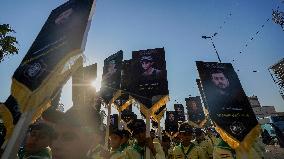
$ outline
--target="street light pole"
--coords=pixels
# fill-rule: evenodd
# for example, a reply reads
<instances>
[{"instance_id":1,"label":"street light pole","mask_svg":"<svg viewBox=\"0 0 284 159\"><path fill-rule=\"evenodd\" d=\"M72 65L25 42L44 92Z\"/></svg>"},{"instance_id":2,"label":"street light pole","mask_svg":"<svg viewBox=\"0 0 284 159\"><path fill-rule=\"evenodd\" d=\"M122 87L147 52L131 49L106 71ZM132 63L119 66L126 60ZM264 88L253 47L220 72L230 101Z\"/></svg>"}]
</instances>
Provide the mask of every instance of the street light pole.
<instances>
[{"instance_id":1,"label":"street light pole","mask_svg":"<svg viewBox=\"0 0 284 159\"><path fill-rule=\"evenodd\" d=\"M214 42L212 38L218 34L216 33L215 32L213 36L202 36L203 39L210 39L211 42L216 54L219 61L221 64L221 60L218 52L215 46Z\"/></svg>"}]
</instances>

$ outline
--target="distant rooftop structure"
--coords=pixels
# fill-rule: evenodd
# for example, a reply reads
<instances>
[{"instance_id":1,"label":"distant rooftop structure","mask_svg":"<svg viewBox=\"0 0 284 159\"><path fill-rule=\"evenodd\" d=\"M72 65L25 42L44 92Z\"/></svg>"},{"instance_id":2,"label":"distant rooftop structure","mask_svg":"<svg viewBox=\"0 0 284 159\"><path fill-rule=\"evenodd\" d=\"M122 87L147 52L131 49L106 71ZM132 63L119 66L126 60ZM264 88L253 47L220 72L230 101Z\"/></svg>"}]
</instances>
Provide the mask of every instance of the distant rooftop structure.
<instances>
[{"instance_id":1,"label":"distant rooftop structure","mask_svg":"<svg viewBox=\"0 0 284 159\"><path fill-rule=\"evenodd\" d=\"M258 97L253 95L253 96L248 97L250 103L252 107L253 108L257 107L261 107L260 103L258 99Z\"/></svg>"},{"instance_id":2,"label":"distant rooftop structure","mask_svg":"<svg viewBox=\"0 0 284 159\"><path fill-rule=\"evenodd\" d=\"M253 110L256 116L261 118L271 116L278 116L278 113L276 111L274 106L264 106L260 107L254 107Z\"/></svg>"},{"instance_id":3,"label":"distant rooftop structure","mask_svg":"<svg viewBox=\"0 0 284 159\"><path fill-rule=\"evenodd\" d=\"M279 91L284 101L284 58L282 59L281 60L270 67L269 66L269 71L274 82L274 83L278 85L279 89Z\"/></svg>"}]
</instances>

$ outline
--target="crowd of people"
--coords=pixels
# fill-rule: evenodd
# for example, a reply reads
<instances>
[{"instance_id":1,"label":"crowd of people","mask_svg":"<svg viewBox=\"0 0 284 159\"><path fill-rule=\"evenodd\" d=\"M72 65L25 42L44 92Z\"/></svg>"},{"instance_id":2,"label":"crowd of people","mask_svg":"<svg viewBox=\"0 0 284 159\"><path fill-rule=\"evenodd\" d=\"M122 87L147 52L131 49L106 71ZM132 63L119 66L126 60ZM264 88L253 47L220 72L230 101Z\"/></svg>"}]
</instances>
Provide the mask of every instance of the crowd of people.
<instances>
[{"instance_id":1,"label":"crowd of people","mask_svg":"<svg viewBox=\"0 0 284 159\"><path fill-rule=\"evenodd\" d=\"M145 159L147 148L151 159L220 159L224 158L229 159L240 159L245 158L254 159L263 158L265 150L260 138L256 139L250 149L245 151L231 148L218 134L213 127L201 128L193 127L188 121L180 124L177 132L172 134L165 132L159 137L155 132L151 133L150 137L146 137L146 125L143 119L135 119L129 124L127 130L115 128L110 129L108 144L105 143L105 130L101 128L101 122L97 111L92 108L81 108L73 107L65 113L60 114L57 120L42 119L30 126L25 139L18 152L18 159L25 159L39 158L48 159L125 159Z\"/></svg>"}]
</instances>

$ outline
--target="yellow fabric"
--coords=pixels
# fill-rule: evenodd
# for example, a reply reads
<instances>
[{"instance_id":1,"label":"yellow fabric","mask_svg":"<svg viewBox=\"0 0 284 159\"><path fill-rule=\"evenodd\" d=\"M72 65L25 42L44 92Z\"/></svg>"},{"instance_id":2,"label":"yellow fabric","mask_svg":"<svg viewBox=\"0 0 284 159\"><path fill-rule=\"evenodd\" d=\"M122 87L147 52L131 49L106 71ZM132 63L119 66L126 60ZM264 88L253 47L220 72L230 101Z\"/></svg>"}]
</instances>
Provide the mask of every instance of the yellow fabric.
<instances>
[{"instance_id":1,"label":"yellow fabric","mask_svg":"<svg viewBox=\"0 0 284 159\"><path fill-rule=\"evenodd\" d=\"M114 103L111 104L114 104L115 108L120 112L121 112L126 109L128 108L128 105L129 107L132 103L132 99L130 99L127 101L120 107ZM118 98L117 96L116 100Z\"/></svg>"},{"instance_id":2,"label":"yellow fabric","mask_svg":"<svg viewBox=\"0 0 284 159\"><path fill-rule=\"evenodd\" d=\"M259 152L255 149L260 147L259 146L259 145L256 144L258 143L254 143L252 147L247 151L247 150L236 149L235 153L235 158L234 157L232 151L231 151L228 149L222 147L216 146L214 147L213 154L213 158L216 159L224 159L224 158L228 159L241 159L245 158L250 159L262 159L263 157L263 152Z\"/></svg>"},{"instance_id":3,"label":"yellow fabric","mask_svg":"<svg viewBox=\"0 0 284 159\"><path fill-rule=\"evenodd\" d=\"M200 127L198 128L202 128L206 123L208 119L208 116L206 116L205 119L200 122L198 126Z\"/></svg>"},{"instance_id":4,"label":"yellow fabric","mask_svg":"<svg viewBox=\"0 0 284 159\"><path fill-rule=\"evenodd\" d=\"M34 114L32 119L32 123L34 123L41 115L41 114L51 106L51 101L48 101L48 102L37 108L37 109Z\"/></svg>"},{"instance_id":5,"label":"yellow fabric","mask_svg":"<svg viewBox=\"0 0 284 159\"><path fill-rule=\"evenodd\" d=\"M162 110L158 115L153 114L152 116L156 122L161 122L159 121L163 118L165 111L166 113L166 109Z\"/></svg>"},{"instance_id":6,"label":"yellow fabric","mask_svg":"<svg viewBox=\"0 0 284 159\"><path fill-rule=\"evenodd\" d=\"M222 139L216 137L212 135L207 137L212 140L213 144L213 147L219 143Z\"/></svg>"},{"instance_id":7,"label":"yellow fabric","mask_svg":"<svg viewBox=\"0 0 284 159\"><path fill-rule=\"evenodd\" d=\"M92 152L88 152L91 154L89 155L91 159L102 159L104 158L100 156L102 155L100 154L102 146L100 144L98 145L94 148L90 151Z\"/></svg>"},{"instance_id":8,"label":"yellow fabric","mask_svg":"<svg viewBox=\"0 0 284 159\"><path fill-rule=\"evenodd\" d=\"M51 73L42 81L42 83L36 90L32 91L30 90L24 85L13 78L12 81L11 92L12 96L16 99L20 107L20 111L23 112L27 111L35 107L39 107L42 103L47 103L53 93L53 91L65 82L70 76L73 71L77 69L79 65L82 65L83 61L82 57L78 57L80 58L76 60L76 62L68 72L62 73L62 71L65 67L65 65L71 58L76 56L80 51L81 50L75 50L67 56L61 60Z\"/></svg>"},{"instance_id":9,"label":"yellow fabric","mask_svg":"<svg viewBox=\"0 0 284 159\"><path fill-rule=\"evenodd\" d=\"M213 157L213 146L214 146L211 140L211 139L208 138L210 137L205 136L205 141L204 139L201 143L197 144L199 143L195 142L196 145L202 148L206 158Z\"/></svg>"},{"instance_id":10,"label":"yellow fabric","mask_svg":"<svg viewBox=\"0 0 284 159\"><path fill-rule=\"evenodd\" d=\"M133 146L129 146L123 153L124 154L122 158L125 159L141 159L141 155L135 150L131 147ZM154 157L152 153L151 152L150 157L152 159L165 159L165 155L161 145L157 142L153 142L154 146L154 147L156 151L157 152L155 156Z\"/></svg>"},{"instance_id":11,"label":"yellow fabric","mask_svg":"<svg viewBox=\"0 0 284 159\"><path fill-rule=\"evenodd\" d=\"M123 152L119 152L117 151L115 152L111 152L111 156L110 159L123 159L124 157L124 156Z\"/></svg>"},{"instance_id":12,"label":"yellow fabric","mask_svg":"<svg viewBox=\"0 0 284 159\"><path fill-rule=\"evenodd\" d=\"M0 104L0 115L4 123L4 125L6 128L6 132L5 141L11 137L14 127L13 121L13 117L11 113L7 107L3 104Z\"/></svg>"},{"instance_id":13,"label":"yellow fabric","mask_svg":"<svg viewBox=\"0 0 284 159\"><path fill-rule=\"evenodd\" d=\"M196 145L191 149L191 150L188 155L187 154L188 159L207 159L203 152L202 148ZM180 146L175 146L173 150L172 155L174 159L185 159L186 157L182 150ZM187 152L187 151L189 147L184 147L185 152Z\"/></svg>"},{"instance_id":14,"label":"yellow fabric","mask_svg":"<svg viewBox=\"0 0 284 159\"><path fill-rule=\"evenodd\" d=\"M124 110L129 107L132 103L132 100L128 100L126 103L121 106L120 111L120 112Z\"/></svg>"},{"instance_id":15,"label":"yellow fabric","mask_svg":"<svg viewBox=\"0 0 284 159\"><path fill-rule=\"evenodd\" d=\"M164 96L157 102L151 107L151 115L153 115L157 110L158 112L158 110L161 106L166 105L166 104L170 99L169 100L169 95L166 95Z\"/></svg>"},{"instance_id":16,"label":"yellow fabric","mask_svg":"<svg viewBox=\"0 0 284 159\"><path fill-rule=\"evenodd\" d=\"M135 100L138 104L139 102L140 107L140 111L146 116L148 115L146 114L150 114L150 116L155 116L155 114L154 114L161 106L166 105L166 104L169 100L169 95L166 95L164 96L149 109L144 105L138 101L136 100ZM131 99L135 99L131 96L130 97Z\"/></svg>"},{"instance_id":17,"label":"yellow fabric","mask_svg":"<svg viewBox=\"0 0 284 159\"><path fill-rule=\"evenodd\" d=\"M215 128L216 130L220 135L223 140L230 145L233 149L238 149L236 148L241 147L241 149L248 150L249 150L254 140L260 135L261 129L259 124L254 127L246 136L242 142L239 141L233 137L225 131L215 123L216 127Z\"/></svg>"}]
</instances>

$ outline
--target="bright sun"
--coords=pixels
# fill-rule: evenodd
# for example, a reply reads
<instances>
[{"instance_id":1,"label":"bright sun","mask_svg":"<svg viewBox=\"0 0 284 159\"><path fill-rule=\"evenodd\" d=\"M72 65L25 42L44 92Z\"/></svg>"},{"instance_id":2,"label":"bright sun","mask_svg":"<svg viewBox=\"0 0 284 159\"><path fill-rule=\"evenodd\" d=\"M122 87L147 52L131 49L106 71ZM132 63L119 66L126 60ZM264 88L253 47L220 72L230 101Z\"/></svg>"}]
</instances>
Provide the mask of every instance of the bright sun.
<instances>
[{"instance_id":1,"label":"bright sun","mask_svg":"<svg viewBox=\"0 0 284 159\"><path fill-rule=\"evenodd\" d=\"M95 81L92 81L91 85L96 88L96 91L99 91L101 87L101 81L97 80L93 80Z\"/></svg>"}]
</instances>

